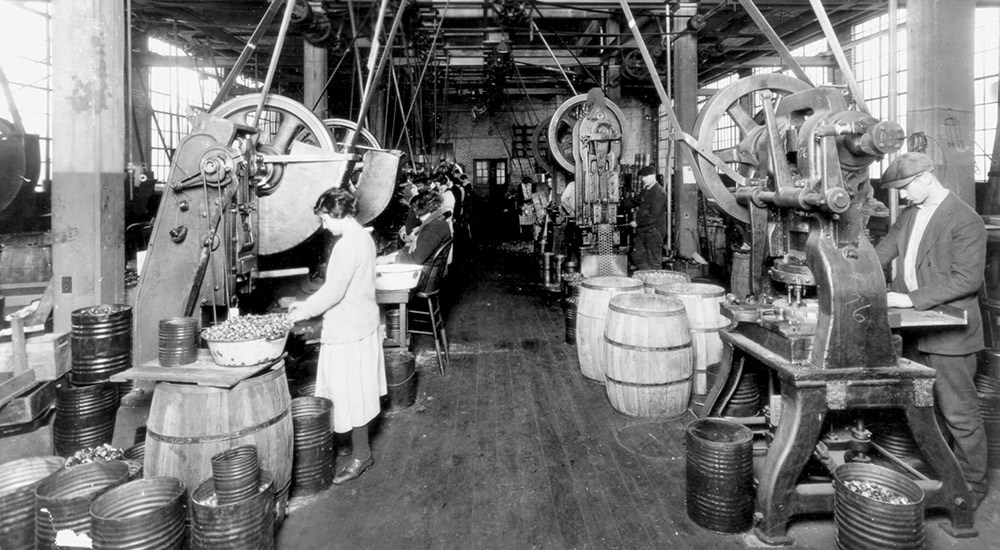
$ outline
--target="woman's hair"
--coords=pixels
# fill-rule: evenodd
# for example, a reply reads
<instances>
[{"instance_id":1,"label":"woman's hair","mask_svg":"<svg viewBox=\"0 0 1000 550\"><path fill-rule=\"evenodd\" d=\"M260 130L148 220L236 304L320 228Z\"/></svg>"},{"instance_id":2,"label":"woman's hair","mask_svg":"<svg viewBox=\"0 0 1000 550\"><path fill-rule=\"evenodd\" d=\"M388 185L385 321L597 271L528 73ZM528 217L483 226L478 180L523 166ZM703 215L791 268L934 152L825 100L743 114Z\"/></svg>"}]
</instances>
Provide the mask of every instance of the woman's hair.
<instances>
[{"instance_id":1,"label":"woman's hair","mask_svg":"<svg viewBox=\"0 0 1000 550\"><path fill-rule=\"evenodd\" d=\"M324 213L336 219L341 219L356 213L356 200L354 195L350 191L339 188L331 188L321 194L314 207L314 212L317 214Z\"/></svg>"},{"instance_id":2,"label":"woman's hair","mask_svg":"<svg viewBox=\"0 0 1000 550\"><path fill-rule=\"evenodd\" d=\"M439 193L427 190L429 191L422 191L415 196L411 202L416 214L419 216L432 212L440 208L443 203L443 199Z\"/></svg>"}]
</instances>

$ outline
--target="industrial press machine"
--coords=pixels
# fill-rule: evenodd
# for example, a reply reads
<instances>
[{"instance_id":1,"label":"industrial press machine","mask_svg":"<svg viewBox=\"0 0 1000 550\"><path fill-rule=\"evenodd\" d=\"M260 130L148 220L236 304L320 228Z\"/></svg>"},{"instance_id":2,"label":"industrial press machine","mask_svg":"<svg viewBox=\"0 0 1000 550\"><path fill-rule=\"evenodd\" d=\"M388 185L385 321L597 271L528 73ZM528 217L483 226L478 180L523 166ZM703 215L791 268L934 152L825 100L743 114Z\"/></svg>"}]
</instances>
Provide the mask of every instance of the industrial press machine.
<instances>
[{"instance_id":1,"label":"industrial press machine","mask_svg":"<svg viewBox=\"0 0 1000 550\"><path fill-rule=\"evenodd\" d=\"M876 160L899 149L905 136L899 124L879 120L852 105L841 87L813 87L793 77L771 74L748 77L721 90L708 101L696 121L694 150L712 152L699 158L698 182L706 196L723 211L748 226L752 298L741 301L731 300L721 307L733 325L721 331L723 357L702 413L711 416L722 415L744 372L752 367L763 371L770 382L769 443L763 467L758 473L757 535L768 544L790 543L786 533L788 519L797 514L833 512L833 483L803 475L812 456L845 449L847 459L865 460L873 450L864 419L872 410L899 410L932 475L910 472L926 494L926 507L947 510L953 536L975 536L967 487L958 464L938 428L934 411L934 370L900 357L894 348L883 271L864 231L863 207L872 193L867 169ZM728 112L745 131L738 145L725 151L714 150L716 128ZM725 180L718 159L739 167L737 185ZM834 417L852 426L847 437L837 436ZM761 111L763 120L738 115Z\"/></svg>"}]
</instances>

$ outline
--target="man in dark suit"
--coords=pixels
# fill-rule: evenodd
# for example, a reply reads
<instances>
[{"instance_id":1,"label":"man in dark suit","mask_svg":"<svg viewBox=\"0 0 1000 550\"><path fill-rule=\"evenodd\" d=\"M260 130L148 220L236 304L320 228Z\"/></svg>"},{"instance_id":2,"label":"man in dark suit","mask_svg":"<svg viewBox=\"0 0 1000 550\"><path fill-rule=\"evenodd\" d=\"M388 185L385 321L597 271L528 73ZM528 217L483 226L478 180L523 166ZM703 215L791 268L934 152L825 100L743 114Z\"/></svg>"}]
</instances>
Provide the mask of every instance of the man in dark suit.
<instances>
[{"instance_id":1,"label":"man in dark suit","mask_svg":"<svg viewBox=\"0 0 1000 550\"><path fill-rule=\"evenodd\" d=\"M636 232L630 257L638 270L660 269L662 265L662 248L666 227L665 210L667 198L666 193L661 186L657 184L655 168L651 166L645 166L640 170L639 175L643 190L635 197L626 200L622 203L625 208L638 207L631 226L635 228Z\"/></svg>"},{"instance_id":2,"label":"man in dark suit","mask_svg":"<svg viewBox=\"0 0 1000 550\"><path fill-rule=\"evenodd\" d=\"M875 249L881 262L886 267L895 258L901 258L899 274L891 283L887 299L888 307L926 309L945 304L966 310L968 325L953 328L926 330L917 336L918 360L937 371L934 390L939 416L954 441L954 451L972 492L975 507L987 492L987 444L973 379L976 369L976 354L983 349L983 331L977 293L983 284L987 235L984 224L975 210L945 188L935 176L932 159L923 153L906 153L893 161L882 176L883 187L899 189L901 198L906 198L912 205L900 213L899 218Z\"/></svg>"}]
</instances>

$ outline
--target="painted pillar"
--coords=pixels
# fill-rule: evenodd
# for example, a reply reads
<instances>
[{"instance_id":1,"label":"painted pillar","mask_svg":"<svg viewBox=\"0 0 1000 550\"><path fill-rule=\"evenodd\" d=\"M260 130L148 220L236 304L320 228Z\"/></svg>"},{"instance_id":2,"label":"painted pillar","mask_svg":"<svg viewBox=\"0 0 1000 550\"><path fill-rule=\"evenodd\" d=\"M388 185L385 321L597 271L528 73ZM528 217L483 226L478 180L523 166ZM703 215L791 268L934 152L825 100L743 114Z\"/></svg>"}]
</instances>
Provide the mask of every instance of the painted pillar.
<instances>
[{"instance_id":1,"label":"painted pillar","mask_svg":"<svg viewBox=\"0 0 1000 550\"><path fill-rule=\"evenodd\" d=\"M679 154L681 149L675 146L673 150L676 155L676 171L674 177L674 217L676 250L681 258L690 258L699 251L698 223L699 190L691 167L687 165L687 155ZM697 35L693 32L685 32L678 36L673 45L673 92L674 108L682 130L689 133L693 132L697 114L697 91L698 87L697 62ZM697 13L697 3L682 2L678 4L674 12L672 32L686 31L688 20Z\"/></svg>"},{"instance_id":2,"label":"painted pillar","mask_svg":"<svg viewBox=\"0 0 1000 550\"><path fill-rule=\"evenodd\" d=\"M945 186L970 205L975 205L974 162L974 64L975 0L911 0L907 5L907 56L909 60L907 72L907 135L923 131L928 137L927 152L936 164L935 174Z\"/></svg>"},{"instance_id":3,"label":"painted pillar","mask_svg":"<svg viewBox=\"0 0 1000 550\"><path fill-rule=\"evenodd\" d=\"M53 163L52 206L53 272L55 283L54 318L56 331L69 331L71 310L102 303L118 303L124 301L124 240L125 86L125 36L124 3L99 0L77 0L61 3L52 16L53 52Z\"/></svg>"},{"instance_id":4,"label":"painted pillar","mask_svg":"<svg viewBox=\"0 0 1000 550\"><path fill-rule=\"evenodd\" d=\"M322 119L327 117L328 106L326 93L323 89L328 78L328 70L327 51L325 47L316 47L304 41L303 45L304 49L303 75L304 81L304 103L306 107L312 109L315 114ZM313 104L317 105L313 110Z\"/></svg>"}]
</instances>

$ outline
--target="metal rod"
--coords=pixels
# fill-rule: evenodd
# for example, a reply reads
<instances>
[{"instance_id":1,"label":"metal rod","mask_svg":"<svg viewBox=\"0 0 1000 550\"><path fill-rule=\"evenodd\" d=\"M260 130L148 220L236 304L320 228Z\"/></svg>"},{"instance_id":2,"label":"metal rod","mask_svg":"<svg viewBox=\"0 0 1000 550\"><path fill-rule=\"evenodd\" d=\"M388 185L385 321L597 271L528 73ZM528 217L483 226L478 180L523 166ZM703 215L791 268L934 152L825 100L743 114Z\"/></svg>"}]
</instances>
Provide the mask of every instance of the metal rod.
<instances>
[{"instance_id":1,"label":"metal rod","mask_svg":"<svg viewBox=\"0 0 1000 550\"><path fill-rule=\"evenodd\" d=\"M548 43L540 29L537 26L533 20L531 22L531 26L539 36L562 75L566 81L574 97L578 94L572 82L569 78L566 72Z\"/></svg>"},{"instance_id":2,"label":"metal rod","mask_svg":"<svg viewBox=\"0 0 1000 550\"><path fill-rule=\"evenodd\" d=\"M288 0L279 31L272 53L268 69L254 116L254 128L260 128L260 117L277 69L284 42L290 23L295 4L295 0Z\"/></svg>"},{"instance_id":3,"label":"metal rod","mask_svg":"<svg viewBox=\"0 0 1000 550\"><path fill-rule=\"evenodd\" d=\"M888 66L888 102L887 117L890 122L896 122L898 118L898 87L897 83L898 75L897 59L898 37L898 0L888 0L888 47L889 51ZM895 223L899 210L899 194L897 189L890 189L888 193L888 205L890 216L890 225ZM896 157L896 150L889 153L888 158L890 162ZM893 262L893 275L895 275L896 263Z\"/></svg>"},{"instance_id":4,"label":"metal rod","mask_svg":"<svg viewBox=\"0 0 1000 550\"><path fill-rule=\"evenodd\" d=\"M313 106L309 109L314 112L316 108L323 99L329 87L339 70L346 57L350 52L350 44L344 51L334 69L331 73L323 88L319 94L317 99ZM352 44L356 41L357 37L356 34L352 39Z\"/></svg>"},{"instance_id":5,"label":"metal rod","mask_svg":"<svg viewBox=\"0 0 1000 550\"><path fill-rule=\"evenodd\" d=\"M233 66L229 74L224 80L216 97L208 111L214 111L227 97L231 91L250 56L256 51L257 45L276 14L279 7L284 0L272 0L270 5Z\"/></svg>"},{"instance_id":6,"label":"metal rod","mask_svg":"<svg viewBox=\"0 0 1000 550\"><path fill-rule=\"evenodd\" d=\"M828 16L822 4L821 0L809 0L810 4L825 35L829 45L847 82L848 87L860 111L866 114L870 112L864 99L864 97L859 85L856 80ZM896 23L892 20L891 25ZM891 55L895 56L894 50Z\"/></svg>"},{"instance_id":7,"label":"metal rod","mask_svg":"<svg viewBox=\"0 0 1000 550\"><path fill-rule=\"evenodd\" d=\"M359 77L356 79L359 93L363 95L364 91L363 81L362 80L364 76L360 62L361 56L360 47L356 40L359 35L358 27L356 21L353 7L352 0L347 0L349 17L353 36L355 38L353 42L355 70L356 69Z\"/></svg>"},{"instance_id":8,"label":"metal rod","mask_svg":"<svg viewBox=\"0 0 1000 550\"><path fill-rule=\"evenodd\" d=\"M379 58L379 52L382 29L389 2L389 0L383 0L379 12L377 16L376 25L371 37L372 42L366 66L368 73L366 80L365 85L362 89L362 97L369 97L375 78L375 65ZM391 51L391 41L387 43L386 52ZM400 17L402 12L397 13L397 19ZM395 20L393 26L396 27Z\"/></svg>"},{"instance_id":9,"label":"metal rod","mask_svg":"<svg viewBox=\"0 0 1000 550\"><path fill-rule=\"evenodd\" d=\"M403 122L404 127L408 122L411 114L416 103L420 98L419 93L425 75L430 62L434 55L436 44L442 28L444 20L443 15L438 23L429 49L415 87L416 92L414 93L409 106L404 113ZM448 0L445 5L444 9L446 10L452 1ZM398 147L400 143L398 139L395 146ZM411 151L411 159L412 157L412 149Z\"/></svg>"},{"instance_id":10,"label":"metal rod","mask_svg":"<svg viewBox=\"0 0 1000 550\"><path fill-rule=\"evenodd\" d=\"M750 0L739 0L740 3L763 33L782 59L796 75L800 79L811 86L815 86L803 68L802 68L773 28L756 5Z\"/></svg>"},{"instance_id":11,"label":"metal rod","mask_svg":"<svg viewBox=\"0 0 1000 550\"><path fill-rule=\"evenodd\" d=\"M403 114L404 107L395 67L390 67L390 74L394 87L400 114ZM413 147L409 131L404 120L402 127L402 134L406 140L409 154L412 159L413 155ZM386 111L388 114L388 109Z\"/></svg>"}]
</instances>

